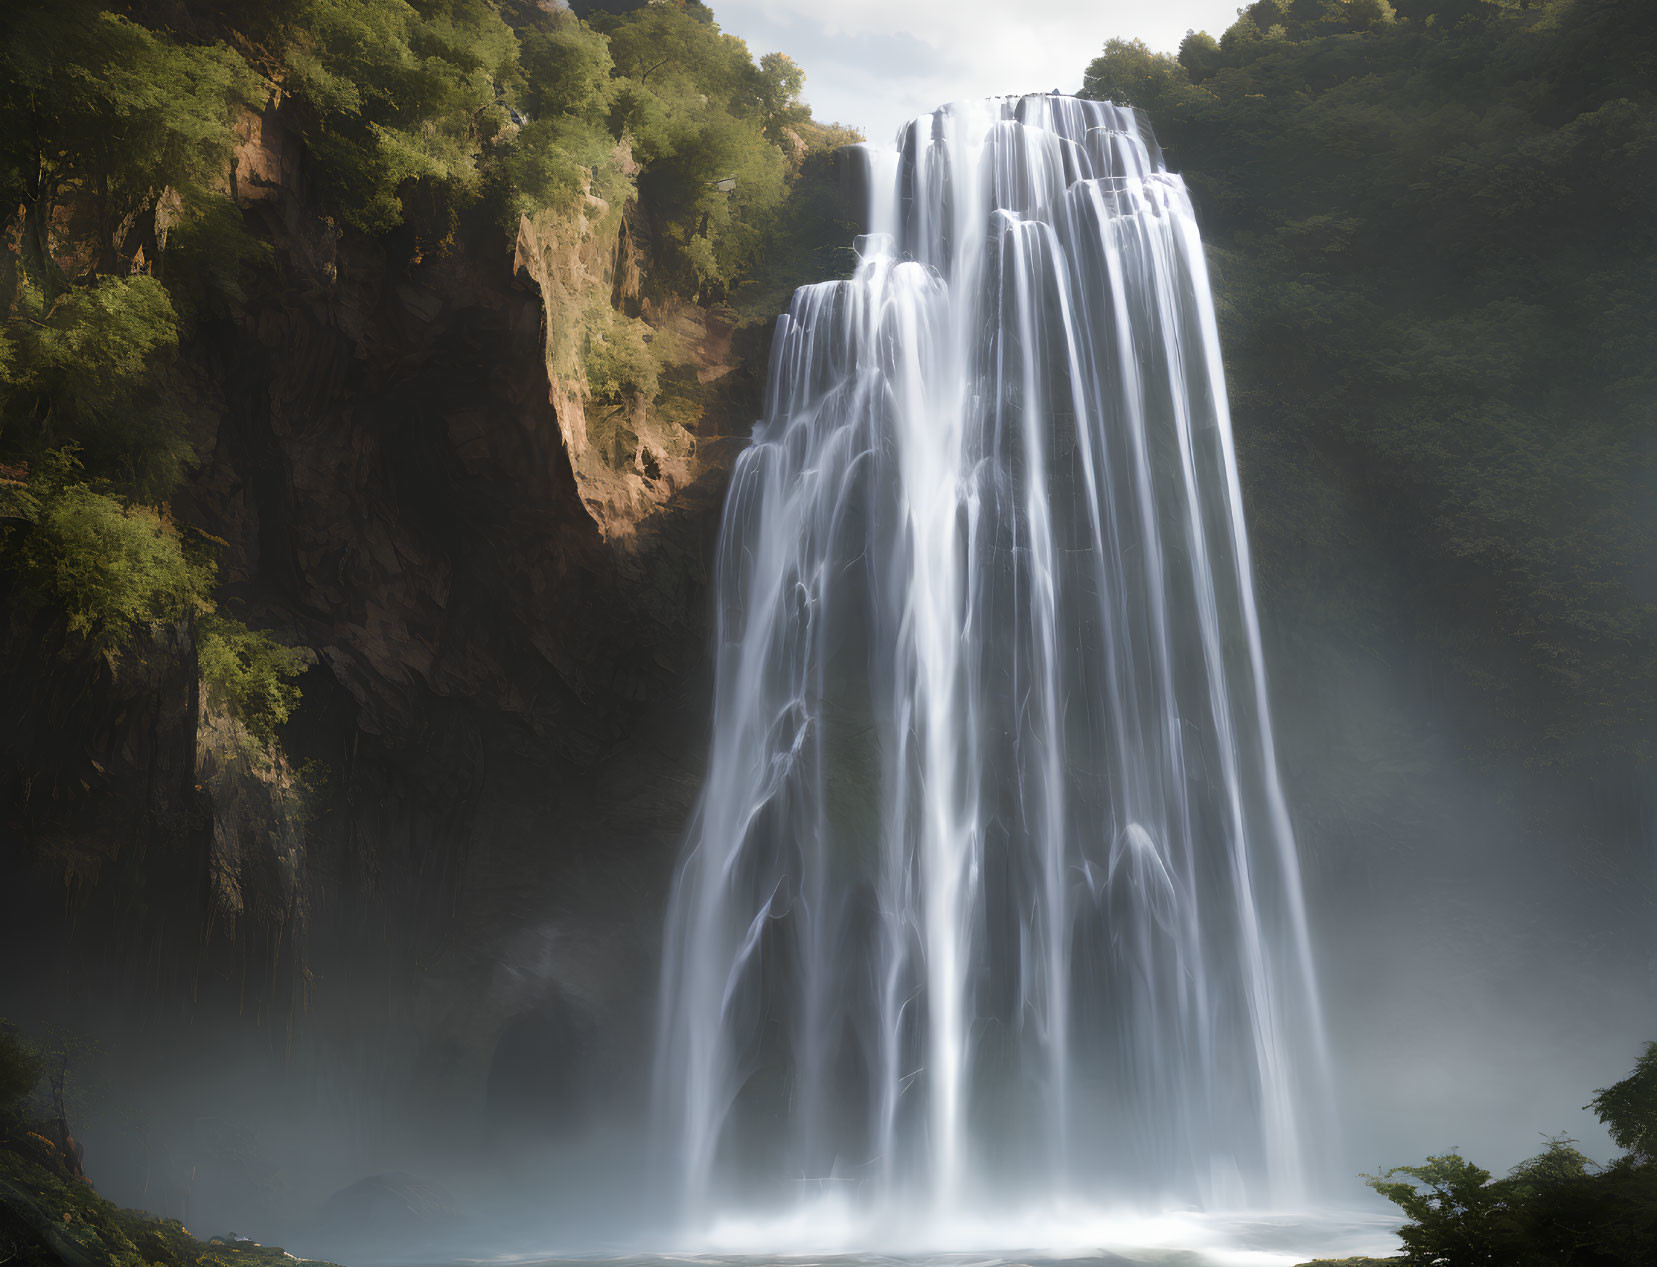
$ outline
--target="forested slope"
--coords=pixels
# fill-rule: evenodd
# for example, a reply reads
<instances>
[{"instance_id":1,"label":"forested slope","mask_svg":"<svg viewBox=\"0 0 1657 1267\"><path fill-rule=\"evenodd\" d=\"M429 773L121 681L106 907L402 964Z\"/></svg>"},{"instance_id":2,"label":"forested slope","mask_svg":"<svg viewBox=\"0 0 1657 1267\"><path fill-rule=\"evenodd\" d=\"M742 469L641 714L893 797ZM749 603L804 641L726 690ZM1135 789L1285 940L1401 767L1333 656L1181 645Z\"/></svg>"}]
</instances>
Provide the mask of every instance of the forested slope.
<instances>
[{"instance_id":1,"label":"forested slope","mask_svg":"<svg viewBox=\"0 0 1657 1267\"><path fill-rule=\"evenodd\" d=\"M1296 559L1294 573L1266 571L1267 590L1319 591L1330 619L1365 628L1342 603L1360 600L1338 566L1315 574L1305 564L1342 558L1337 503L1362 503L1402 547L1417 612L1512 721L1511 746L1533 762L1650 761L1657 682L1657 122L1657 11L1623 0L1260 0L1220 37L1189 34L1175 60L1117 40L1086 70L1085 93L1143 106L1204 212L1224 321L1228 368L1254 528L1266 560Z\"/></svg>"}]
</instances>

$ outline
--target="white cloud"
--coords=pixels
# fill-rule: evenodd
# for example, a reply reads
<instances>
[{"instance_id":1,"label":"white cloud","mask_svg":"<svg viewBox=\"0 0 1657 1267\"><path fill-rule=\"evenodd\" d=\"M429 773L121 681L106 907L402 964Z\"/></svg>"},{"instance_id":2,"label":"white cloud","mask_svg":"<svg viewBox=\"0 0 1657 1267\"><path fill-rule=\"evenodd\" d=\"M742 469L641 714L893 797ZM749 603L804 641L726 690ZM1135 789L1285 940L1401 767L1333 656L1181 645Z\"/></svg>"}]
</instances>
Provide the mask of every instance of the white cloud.
<instances>
[{"instance_id":1,"label":"white cloud","mask_svg":"<svg viewBox=\"0 0 1657 1267\"><path fill-rule=\"evenodd\" d=\"M1239 0L834 0L710 0L722 28L747 40L755 55L779 49L800 62L807 75L806 97L818 118L859 126L874 140L890 138L903 121L949 100L1079 87L1083 70L1109 37L1139 37L1153 48L1173 52L1187 29L1206 29L1217 36L1234 20Z\"/></svg>"}]
</instances>

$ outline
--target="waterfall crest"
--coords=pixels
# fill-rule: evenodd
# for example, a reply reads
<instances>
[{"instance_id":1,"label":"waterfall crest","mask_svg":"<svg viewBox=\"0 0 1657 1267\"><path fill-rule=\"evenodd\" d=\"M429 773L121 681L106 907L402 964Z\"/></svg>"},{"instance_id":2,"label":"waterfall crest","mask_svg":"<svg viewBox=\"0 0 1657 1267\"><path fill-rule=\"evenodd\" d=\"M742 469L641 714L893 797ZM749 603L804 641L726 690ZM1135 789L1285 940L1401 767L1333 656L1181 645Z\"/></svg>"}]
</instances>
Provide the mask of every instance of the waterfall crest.
<instances>
[{"instance_id":1,"label":"waterfall crest","mask_svg":"<svg viewBox=\"0 0 1657 1267\"><path fill-rule=\"evenodd\" d=\"M1199 234L1182 181L1165 170L1151 131L1131 109L1052 95L954 105L907 124L894 151L864 149L870 216L853 278L801 288L777 326L763 420L734 469L718 548L714 725L705 786L686 844L666 927L655 1089L666 1154L690 1208L782 1207L829 1190L865 1205L962 1211L1053 1193L1150 1206L1280 1204L1298 1197L1306 1172L1304 1104L1320 1102L1325 1071L1294 842L1279 785L1215 318Z\"/></svg>"}]
</instances>

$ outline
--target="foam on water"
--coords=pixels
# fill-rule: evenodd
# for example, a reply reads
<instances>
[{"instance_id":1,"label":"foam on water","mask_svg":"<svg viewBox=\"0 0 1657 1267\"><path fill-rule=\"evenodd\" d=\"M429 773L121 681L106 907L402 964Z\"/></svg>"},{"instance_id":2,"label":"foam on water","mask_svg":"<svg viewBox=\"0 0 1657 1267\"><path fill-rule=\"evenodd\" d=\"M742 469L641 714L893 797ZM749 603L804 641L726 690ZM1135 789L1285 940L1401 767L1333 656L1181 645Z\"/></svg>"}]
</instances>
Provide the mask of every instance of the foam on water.
<instances>
[{"instance_id":1,"label":"foam on water","mask_svg":"<svg viewBox=\"0 0 1657 1267\"><path fill-rule=\"evenodd\" d=\"M876 1228L852 1205L831 1200L804 1204L774 1219L719 1218L702 1239L665 1254L622 1251L578 1256L529 1253L463 1261L553 1267L994 1267L1080 1267L1084 1264L1166 1264L1179 1267L1291 1267L1314 1259L1397 1254L1396 1220L1365 1209L1292 1214L1169 1212L1157 1215L1082 1209L1062 1204L1027 1208L1020 1216L999 1222L967 1220L936 1227L917 1223ZM882 1237L879 1250L869 1249L871 1236Z\"/></svg>"}]
</instances>

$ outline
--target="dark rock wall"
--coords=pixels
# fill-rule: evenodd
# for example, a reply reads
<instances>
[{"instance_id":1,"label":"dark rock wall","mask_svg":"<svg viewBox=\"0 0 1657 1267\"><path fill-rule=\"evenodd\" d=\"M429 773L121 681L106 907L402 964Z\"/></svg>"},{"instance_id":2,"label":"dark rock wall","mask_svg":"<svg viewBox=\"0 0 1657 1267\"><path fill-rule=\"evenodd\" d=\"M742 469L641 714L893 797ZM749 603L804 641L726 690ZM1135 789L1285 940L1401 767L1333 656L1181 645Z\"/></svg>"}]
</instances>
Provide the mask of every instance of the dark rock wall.
<instances>
[{"instance_id":1,"label":"dark rock wall","mask_svg":"<svg viewBox=\"0 0 1657 1267\"><path fill-rule=\"evenodd\" d=\"M339 232L315 216L277 118L251 121L237 193L274 255L240 305L204 325L187 354L203 428L200 467L173 513L217 539L229 610L315 656L279 769L253 770L197 698L191 630L172 629L122 657L77 653L49 621L12 617L0 632L0 895L7 953L31 956L45 971L9 982L0 1012L76 1025L122 1051L119 1095L156 1105L238 1104L237 1082L265 1089L341 1141L330 1160L282 1198L293 1209L391 1149L486 1147L509 1110L510 1071L488 1091L502 1036L587 1033L563 1100L532 1103L513 1131L561 1130L606 1100L639 1108L655 973L657 927L674 849L692 806L705 736L706 569L731 445L709 441L639 503L622 533L612 504L602 530L578 486L548 367L549 297L498 225L464 221L436 248L420 223L381 241ZM89 1161L122 1199L166 1204L135 1189L152 1159L110 1127ZM708 432L742 434L751 420L739 392L704 421ZM718 323L682 304L673 319L719 337ZM194 1146L176 1129L167 1164L178 1171Z\"/></svg>"}]
</instances>

